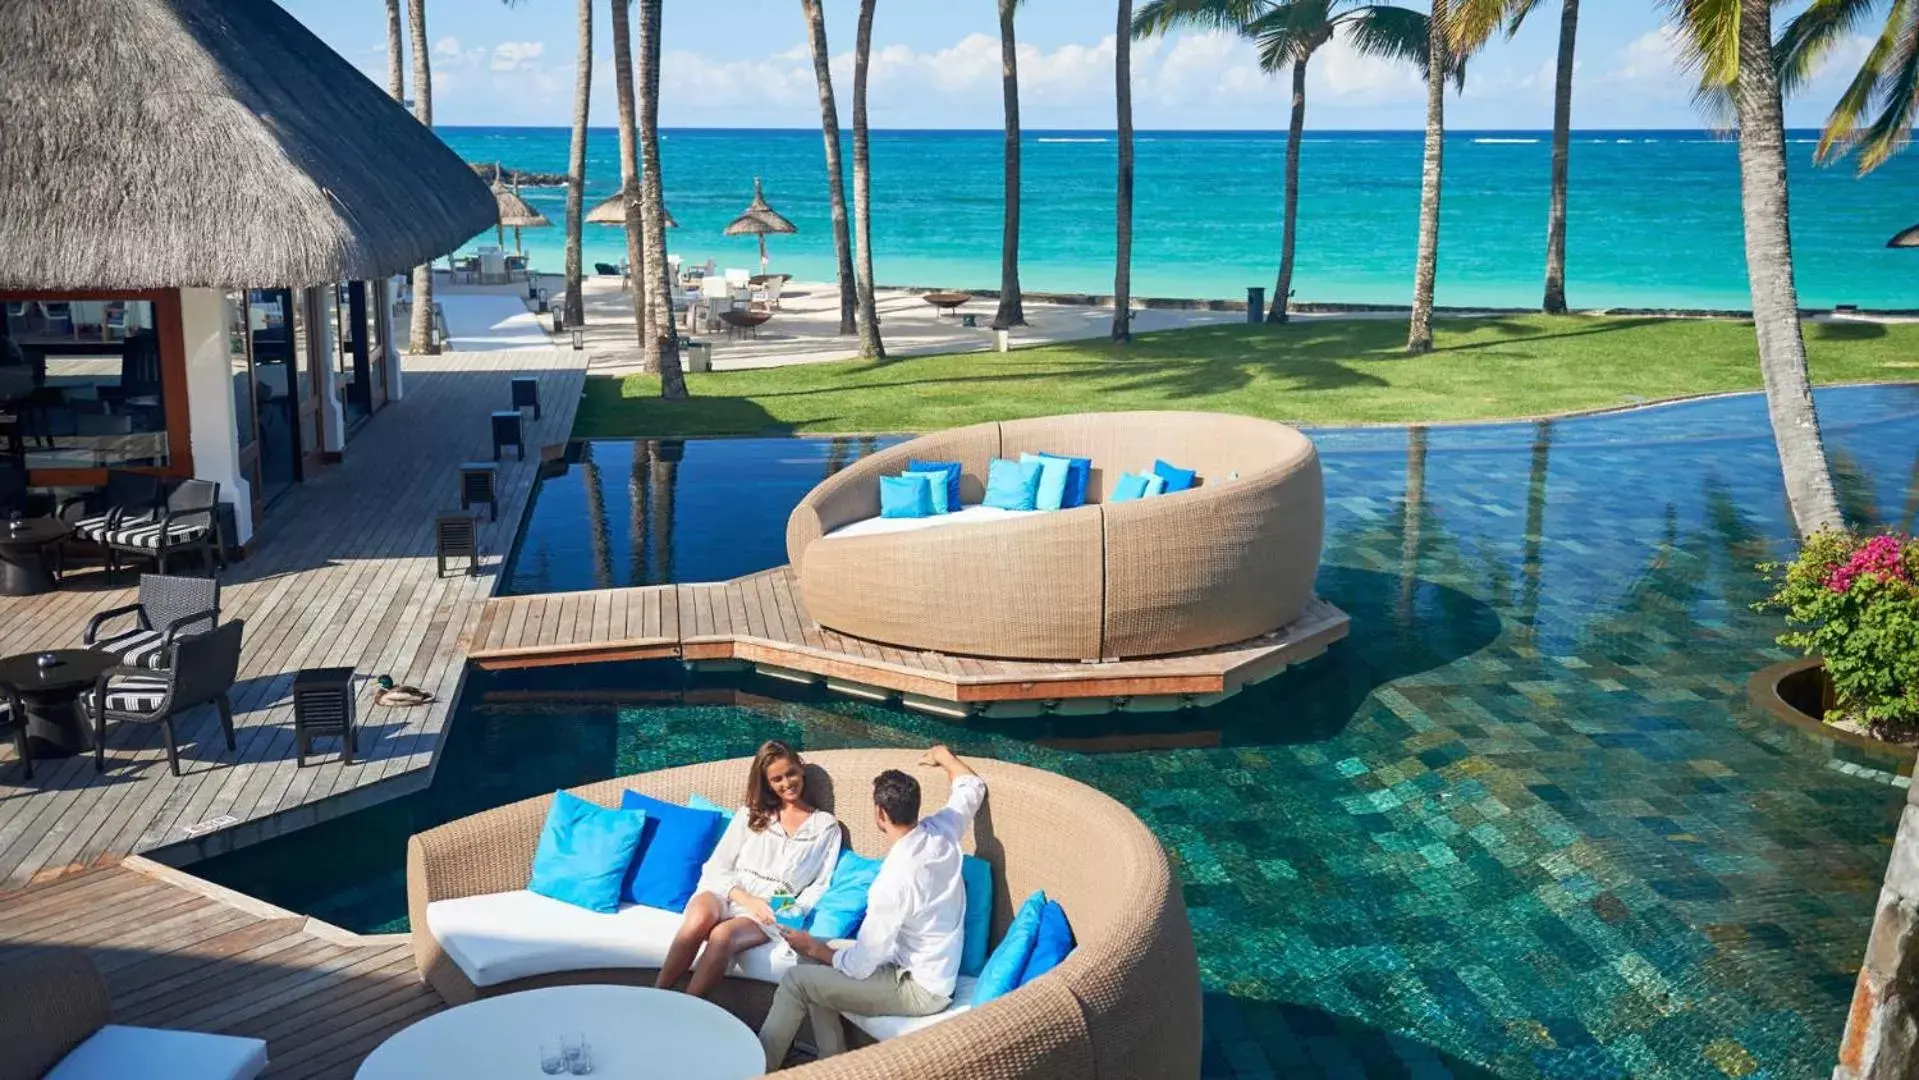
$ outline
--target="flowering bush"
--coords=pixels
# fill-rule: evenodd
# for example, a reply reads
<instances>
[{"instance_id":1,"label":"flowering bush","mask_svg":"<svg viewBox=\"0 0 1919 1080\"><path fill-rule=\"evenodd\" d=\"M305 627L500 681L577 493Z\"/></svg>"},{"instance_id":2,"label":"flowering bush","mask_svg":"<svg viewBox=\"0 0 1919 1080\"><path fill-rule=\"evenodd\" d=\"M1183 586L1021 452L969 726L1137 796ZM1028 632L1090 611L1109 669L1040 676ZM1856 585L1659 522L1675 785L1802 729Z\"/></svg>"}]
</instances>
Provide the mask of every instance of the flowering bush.
<instances>
[{"instance_id":1,"label":"flowering bush","mask_svg":"<svg viewBox=\"0 0 1919 1080\"><path fill-rule=\"evenodd\" d=\"M1783 611L1791 629L1777 638L1780 644L1821 656L1837 700L1837 713L1827 720L1854 719L1882 733L1910 733L1919 727L1919 583L1919 540L1896 534L1865 537L1838 531L1823 531L1808 538L1794 562L1761 566L1775 578L1775 593L1758 607Z\"/></svg>"}]
</instances>

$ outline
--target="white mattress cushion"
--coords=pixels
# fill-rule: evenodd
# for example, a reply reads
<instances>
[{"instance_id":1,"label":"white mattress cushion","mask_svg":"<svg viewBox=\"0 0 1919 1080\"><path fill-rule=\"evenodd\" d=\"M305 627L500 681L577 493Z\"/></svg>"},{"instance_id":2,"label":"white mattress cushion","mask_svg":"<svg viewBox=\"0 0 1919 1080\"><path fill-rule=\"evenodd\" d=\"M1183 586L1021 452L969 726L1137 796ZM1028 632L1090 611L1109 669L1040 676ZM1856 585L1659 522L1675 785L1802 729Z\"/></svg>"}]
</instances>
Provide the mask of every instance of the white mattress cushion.
<instances>
[{"instance_id":1,"label":"white mattress cushion","mask_svg":"<svg viewBox=\"0 0 1919 1080\"><path fill-rule=\"evenodd\" d=\"M826 533L824 538L828 539L913 531L921 529L952 525L985 524L1004 521L1045 511L1018 511L980 505L969 505L955 512L916 518L894 518L876 517L850 523Z\"/></svg>"},{"instance_id":2,"label":"white mattress cushion","mask_svg":"<svg viewBox=\"0 0 1919 1080\"><path fill-rule=\"evenodd\" d=\"M875 1040L883 1041L918 1031L970 1010L972 997L977 980L970 976L961 976L957 979L953 1000L947 1009L939 1013L916 1017L894 1016L868 1017L844 1013L846 1019Z\"/></svg>"},{"instance_id":3,"label":"white mattress cushion","mask_svg":"<svg viewBox=\"0 0 1919 1080\"><path fill-rule=\"evenodd\" d=\"M182 1031L107 1024L83 1042L46 1074L46 1080L125 1080L134 1076L144 1080L254 1080L268 1065L267 1043L258 1039Z\"/></svg>"},{"instance_id":4,"label":"white mattress cushion","mask_svg":"<svg viewBox=\"0 0 1919 1080\"><path fill-rule=\"evenodd\" d=\"M530 976L585 969L658 967L683 919L681 914L638 905L625 905L615 914L599 913L523 890L431 902L426 911L428 930L475 986L488 986Z\"/></svg>"}]
</instances>

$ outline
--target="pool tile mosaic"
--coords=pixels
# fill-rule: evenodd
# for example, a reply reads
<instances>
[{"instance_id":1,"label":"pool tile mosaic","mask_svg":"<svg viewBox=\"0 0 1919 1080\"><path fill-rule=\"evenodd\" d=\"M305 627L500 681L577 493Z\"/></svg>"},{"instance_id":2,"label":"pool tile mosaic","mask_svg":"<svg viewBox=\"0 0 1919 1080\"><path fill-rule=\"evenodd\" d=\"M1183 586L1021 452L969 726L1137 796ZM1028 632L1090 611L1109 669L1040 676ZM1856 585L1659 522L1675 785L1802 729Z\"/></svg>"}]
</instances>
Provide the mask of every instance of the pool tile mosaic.
<instances>
[{"instance_id":1,"label":"pool tile mosaic","mask_svg":"<svg viewBox=\"0 0 1919 1080\"><path fill-rule=\"evenodd\" d=\"M351 927L404 925L401 847L412 830L525 794L623 772L746 753L770 736L811 748L950 740L962 751L1021 760L1085 780L1129 804L1168 846L1183 881L1206 986L1205 1077L1801 1078L1828 1074L1904 787L1894 758L1848 750L1779 726L1745 706L1745 676L1779 658L1772 618L1749 609L1764 590L1751 565L1778 552L1788 529L1762 403L1748 396L1554 424L1317 431L1328 479L1328 539L1319 590L1354 616L1352 637L1319 660L1210 710L1148 716L951 724L909 713L747 682L689 681L670 665L583 668L477 679L430 791L203 864L213 878ZM819 475L869 448L851 440L724 440L683 445L590 443L580 461L621 461L594 479L581 464L547 486L519 551L516 582L527 591L737 573L775 560L786 508ZM1910 529L1919 510L1919 389L1822 390L1818 404L1853 520ZM1150 748L1174 736L1203 746L1087 755L1077 740L1117 733ZM759 500L726 489L728 469L761 461Z\"/></svg>"}]
</instances>

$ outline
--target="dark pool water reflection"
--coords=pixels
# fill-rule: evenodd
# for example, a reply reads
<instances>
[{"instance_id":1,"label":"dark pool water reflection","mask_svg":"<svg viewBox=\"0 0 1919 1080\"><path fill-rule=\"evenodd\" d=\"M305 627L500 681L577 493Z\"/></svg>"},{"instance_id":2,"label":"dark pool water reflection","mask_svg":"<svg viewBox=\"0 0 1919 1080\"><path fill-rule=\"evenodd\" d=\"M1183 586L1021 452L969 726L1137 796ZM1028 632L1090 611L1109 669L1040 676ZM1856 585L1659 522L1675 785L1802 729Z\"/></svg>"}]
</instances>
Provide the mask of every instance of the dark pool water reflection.
<instances>
[{"instance_id":1,"label":"dark pool water reflection","mask_svg":"<svg viewBox=\"0 0 1919 1080\"><path fill-rule=\"evenodd\" d=\"M953 724L747 679L686 678L671 664L588 667L473 679L431 790L201 865L212 878L356 929L403 927L402 845L411 831L517 797L612 775L749 752L767 736L814 748L951 741L961 750L1036 764L1090 782L1136 809L1179 864L1207 987L1207 1076L1806 1077L1828 1074L1902 794L1888 761L1846 757L1747 708L1745 676L1785 654L1770 642L1777 622L1749 608L1764 590L1753 564L1780 553L1789 527L1762 401L1741 397L1547 424L1316 431L1327 474L1328 534L1319 590L1353 614L1352 637L1322 658L1211 710L1127 719ZM785 513L815 481L885 440L778 439L583 443L566 475L547 481L518 551L509 587L521 592L727 577L782 562ZM1919 511L1919 388L1823 390L1818 399L1846 510L1855 522L1910 530ZM1148 749L1092 754L1118 736Z\"/></svg>"}]
</instances>

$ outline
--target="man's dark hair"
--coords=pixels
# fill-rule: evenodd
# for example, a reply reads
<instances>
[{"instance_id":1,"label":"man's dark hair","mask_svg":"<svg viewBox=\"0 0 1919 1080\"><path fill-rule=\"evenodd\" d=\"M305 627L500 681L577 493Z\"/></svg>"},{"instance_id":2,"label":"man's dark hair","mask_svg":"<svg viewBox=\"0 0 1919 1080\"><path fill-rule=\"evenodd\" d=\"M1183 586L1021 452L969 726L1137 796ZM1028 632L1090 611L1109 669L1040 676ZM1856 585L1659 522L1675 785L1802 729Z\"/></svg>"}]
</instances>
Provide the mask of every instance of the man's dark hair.
<instances>
[{"instance_id":1,"label":"man's dark hair","mask_svg":"<svg viewBox=\"0 0 1919 1080\"><path fill-rule=\"evenodd\" d=\"M921 798L920 786L914 778L898 770L888 769L874 779L874 802L882 810L893 825L912 826L918 823Z\"/></svg>"}]
</instances>

